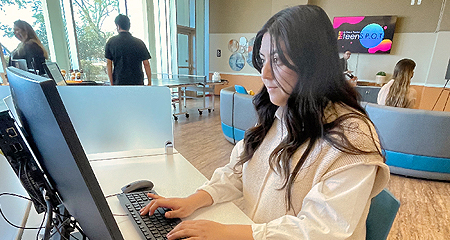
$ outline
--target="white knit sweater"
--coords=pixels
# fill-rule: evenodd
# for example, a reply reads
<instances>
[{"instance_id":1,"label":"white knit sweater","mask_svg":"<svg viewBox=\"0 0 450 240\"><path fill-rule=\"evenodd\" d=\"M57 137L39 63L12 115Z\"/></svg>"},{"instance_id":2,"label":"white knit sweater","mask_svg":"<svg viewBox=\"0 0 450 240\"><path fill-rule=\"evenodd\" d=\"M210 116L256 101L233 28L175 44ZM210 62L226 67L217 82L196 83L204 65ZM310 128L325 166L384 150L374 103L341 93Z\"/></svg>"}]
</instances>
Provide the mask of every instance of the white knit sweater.
<instances>
[{"instance_id":1,"label":"white knit sweater","mask_svg":"<svg viewBox=\"0 0 450 240\"><path fill-rule=\"evenodd\" d=\"M365 239L365 222L370 205L370 199L379 193L385 186L389 179L389 169L383 162L383 158L379 154L356 155L345 153L331 146L328 142L321 140L317 142L303 165L293 186L292 197L293 209L286 210L285 190L280 190L284 179L269 168L269 155L286 135L287 131L280 118L281 114L279 108L273 125L251 160L244 164L241 174L237 174L232 170L243 150L243 145L240 141L233 150L230 163L223 167L216 170L211 180L201 188L208 192L212 197L215 203L234 200L241 198L241 209L256 223L252 226L254 239ZM343 122L345 134L352 144L361 149L368 150L374 150L378 147L378 143L373 143L372 136L378 141L374 127L357 118L351 118ZM343 114L351 112L350 108L339 105L327 108L326 114L328 123L332 121ZM293 169L306 147L304 143L294 154L291 164Z\"/></svg>"}]
</instances>

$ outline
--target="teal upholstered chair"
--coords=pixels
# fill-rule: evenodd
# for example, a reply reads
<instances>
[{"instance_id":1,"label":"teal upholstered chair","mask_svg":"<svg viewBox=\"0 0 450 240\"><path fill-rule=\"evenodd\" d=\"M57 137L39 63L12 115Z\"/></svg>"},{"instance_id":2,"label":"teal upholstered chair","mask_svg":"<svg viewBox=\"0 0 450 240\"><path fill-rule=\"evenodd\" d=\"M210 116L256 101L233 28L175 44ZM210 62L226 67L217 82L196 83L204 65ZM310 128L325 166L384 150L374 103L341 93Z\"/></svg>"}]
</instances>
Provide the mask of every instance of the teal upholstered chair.
<instances>
[{"instance_id":1,"label":"teal upholstered chair","mask_svg":"<svg viewBox=\"0 0 450 240\"><path fill-rule=\"evenodd\" d=\"M396 174L421 178L450 181L450 112L432 111L428 110L403 108L387 106L370 103L362 103L370 119L374 124L383 147L386 159L386 164L390 167L390 172Z\"/></svg>"},{"instance_id":2,"label":"teal upholstered chair","mask_svg":"<svg viewBox=\"0 0 450 240\"><path fill-rule=\"evenodd\" d=\"M248 94L246 90L243 86L239 85L235 85L235 91L238 93L244 94Z\"/></svg>"},{"instance_id":3,"label":"teal upholstered chair","mask_svg":"<svg viewBox=\"0 0 450 240\"><path fill-rule=\"evenodd\" d=\"M242 94L237 92L237 88L235 86L232 86L221 89L220 94L220 115L223 134L228 141L234 144L240 140L244 138L245 131L255 125L257 121L257 115L256 111L252 102L253 96L246 93Z\"/></svg>"},{"instance_id":4,"label":"teal upholstered chair","mask_svg":"<svg viewBox=\"0 0 450 240\"><path fill-rule=\"evenodd\" d=\"M377 99L379 91L380 91L381 87L371 86L356 86L355 88L357 91L361 96L361 101L365 102L376 103L377 103Z\"/></svg>"},{"instance_id":5,"label":"teal upholstered chair","mask_svg":"<svg viewBox=\"0 0 450 240\"><path fill-rule=\"evenodd\" d=\"M385 240L389 234L390 230L399 208L400 202L386 189L385 189L372 199L372 201L366 223L366 240Z\"/></svg>"}]
</instances>

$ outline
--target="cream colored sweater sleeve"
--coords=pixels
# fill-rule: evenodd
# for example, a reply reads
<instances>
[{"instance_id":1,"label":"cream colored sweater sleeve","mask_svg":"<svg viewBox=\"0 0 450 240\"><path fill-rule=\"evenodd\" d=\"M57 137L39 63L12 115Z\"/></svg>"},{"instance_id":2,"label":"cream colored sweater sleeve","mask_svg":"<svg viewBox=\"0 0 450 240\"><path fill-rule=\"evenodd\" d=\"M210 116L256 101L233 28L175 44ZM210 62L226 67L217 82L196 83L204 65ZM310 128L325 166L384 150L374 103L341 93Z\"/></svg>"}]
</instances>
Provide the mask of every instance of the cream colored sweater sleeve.
<instances>
[{"instance_id":1,"label":"cream colored sweater sleeve","mask_svg":"<svg viewBox=\"0 0 450 240\"><path fill-rule=\"evenodd\" d=\"M373 165L358 165L335 175L315 185L309 192L304 199L301 210L297 216L285 215L267 223L252 225L253 237L256 240L272 240L315 239L327 240L352 239L365 239L365 233L359 232L357 237L353 235L358 224L365 223L366 213L368 212L370 196L378 167Z\"/></svg>"},{"instance_id":2,"label":"cream colored sweater sleeve","mask_svg":"<svg viewBox=\"0 0 450 240\"><path fill-rule=\"evenodd\" d=\"M213 204L234 200L243 196L242 191L243 187L242 180L242 174L237 173L233 170L236 163L239 159L239 156L243 150L243 142L242 140L237 143L233 149L231 154L229 163L223 167L216 169L211 179L201 187L199 188L209 193L213 199L214 203ZM242 167L235 170L241 171Z\"/></svg>"},{"instance_id":3,"label":"cream colored sweater sleeve","mask_svg":"<svg viewBox=\"0 0 450 240\"><path fill-rule=\"evenodd\" d=\"M378 167L374 165L358 165L343 171L315 185L306 196L303 202L301 210L297 216L285 215L266 223L252 225L253 234L254 240L275 239L279 240L284 239L288 240L297 239L346 239L350 237L357 226L366 216L364 213L368 210L371 193ZM230 163L223 167L216 170L209 182L200 188L208 192L214 200L214 204L234 200L242 197L242 180L241 175L234 172L233 168L243 147L242 142L239 142L234 148L230 158Z\"/></svg>"}]
</instances>

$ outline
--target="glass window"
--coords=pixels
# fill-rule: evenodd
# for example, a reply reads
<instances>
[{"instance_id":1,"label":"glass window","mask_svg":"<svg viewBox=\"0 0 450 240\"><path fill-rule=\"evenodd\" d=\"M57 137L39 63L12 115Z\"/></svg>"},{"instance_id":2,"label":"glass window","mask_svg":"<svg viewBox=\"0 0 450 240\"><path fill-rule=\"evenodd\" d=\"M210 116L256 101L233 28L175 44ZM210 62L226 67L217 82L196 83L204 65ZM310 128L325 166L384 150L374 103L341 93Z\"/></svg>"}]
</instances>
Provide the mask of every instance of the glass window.
<instances>
[{"instance_id":1,"label":"glass window","mask_svg":"<svg viewBox=\"0 0 450 240\"><path fill-rule=\"evenodd\" d=\"M97 81L108 81L108 78L106 70L106 60L104 57L104 50L107 40L116 33L116 27L114 23L114 19L119 13L119 0L73 0L73 10L75 26L79 61L86 80Z\"/></svg>"},{"instance_id":2,"label":"glass window","mask_svg":"<svg viewBox=\"0 0 450 240\"><path fill-rule=\"evenodd\" d=\"M2 0L4 1L0 1L0 30L2 33L1 44L3 45L3 49L5 56L5 61L8 62L9 58L9 54L17 47L20 42L14 35L13 26L14 28L14 21L19 20L19 19L25 21L31 25L34 30L49 54L48 42L45 23L42 9L42 5L41 1L6 1Z\"/></svg>"},{"instance_id":3,"label":"glass window","mask_svg":"<svg viewBox=\"0 0 450 240\"><path fill-rule=\"evenodd\" d=\"M178 35L177 42L178 68L178 74L196 74L196 68L194 60L195 58L195 53L194 49L195 43L195 2L194 0L176 0L177 21L177 31Z\"/></svg>"},{"instance_id":4,"label":"glass window","mask_svg":"<svg viewBox=\"0 0 450 240\"><path fill-rule=\"evenodd\" d=\"M51 57L50 61L57 61L66 69L82 70L85 80L102 81L108 81L106 70L106 60L104 56L104 50L107 40L112 36L117 34L114 22L114 18L120 13L130 16L132 25L130 31L134 36L139 38L149 45L149 49L154 48L152 55L152 62L155 66L153 72L175 73L178 71L177 42L177 26L194 31L191 35L191 42L189 51L185 51L181 56L183 62L182 66L186 63L186 59L190 59L189 66L195 70L195 40L195 0L160 0L146 1L108 0L60 0L61 14L54 14L55 9L51 9L49 24L44 22L44 6L41 1L19 0L0 0L0 29L2 33L1 44L5 46L6 60L8 60L8 53L16 48L20 41L14 37L13 28L13 22L19 17L32 25ZM151 14L142 11L143 7L154 10ZM48 33L54 38L47 40L47 32L51 28L52 33ZM186 42L179 43L185 47ZM154 5L148 8L147 4ZM47 15L45 21L49 20ZM53 51L52 55L49 48Z\"/></svg>"},{"instance_id":5,"label":"glass window","mask_svg":"<svg viewBox=\"0 0 450 240\"><path fill-rule=\"evenodd\" d=\"M193 0L177 0L176 2L177 16L177 25L185 26L186 27L195 28L195 1Z\"/></svg>"}]
</instances>

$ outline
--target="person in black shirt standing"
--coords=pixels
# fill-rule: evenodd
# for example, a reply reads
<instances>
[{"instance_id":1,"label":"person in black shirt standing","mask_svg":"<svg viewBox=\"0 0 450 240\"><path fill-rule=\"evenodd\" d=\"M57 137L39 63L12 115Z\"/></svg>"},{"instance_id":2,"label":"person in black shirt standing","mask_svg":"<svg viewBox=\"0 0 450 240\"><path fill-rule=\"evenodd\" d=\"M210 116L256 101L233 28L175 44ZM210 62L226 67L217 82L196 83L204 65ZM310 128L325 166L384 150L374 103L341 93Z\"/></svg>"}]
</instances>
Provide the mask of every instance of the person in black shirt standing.
<instances>
[{"instance_id":1,"label":"person in black shirt standing","mask_svg":"<svg viewBox=\"0 0 450 240\"><path fill-rule=\"evenodd\" d=\"M111 85L144 85L144 75L142 69L142 65L143 63L148 81L148 85L151 85L151 68L148 60L151 58L150 54L142 40L134 37L129 33L130 25L130 19L124 15L120 14L115 18L115 22L119 35L110 38L107 43L105 49L105 58L107 58L107 70Z\"/></svg>"}]
</instances>

